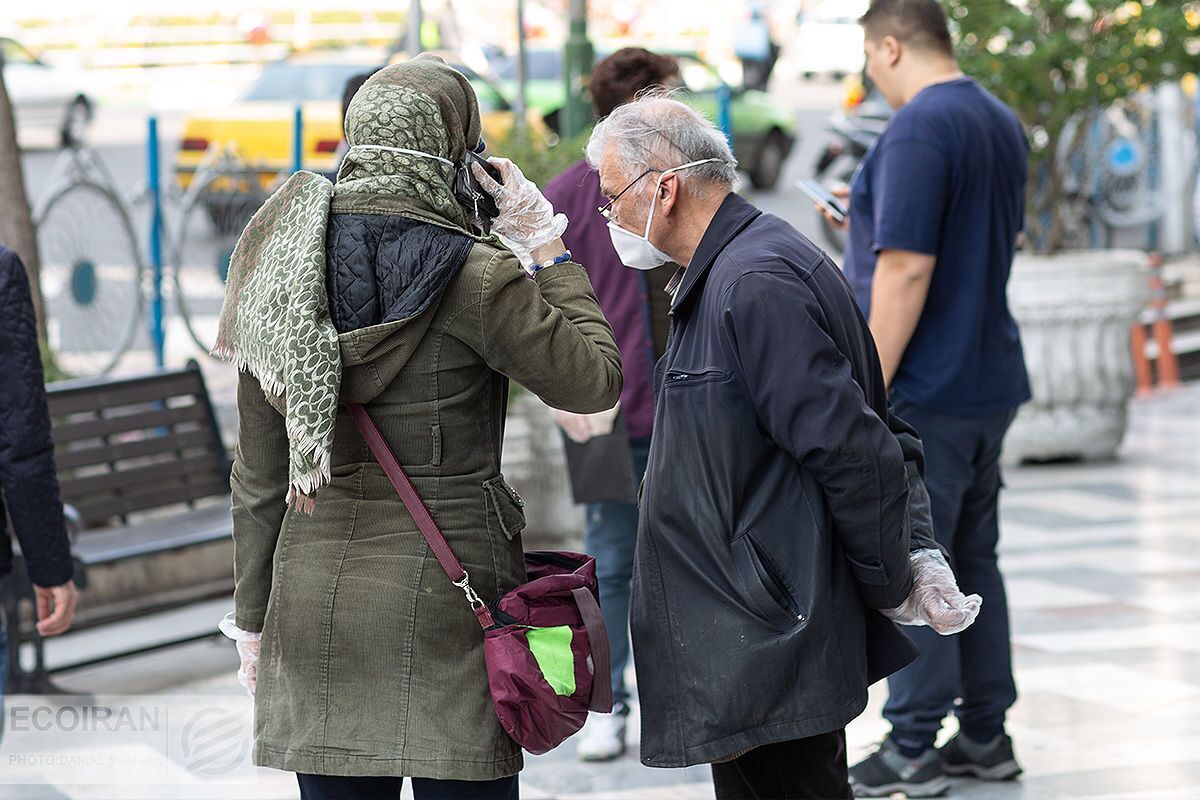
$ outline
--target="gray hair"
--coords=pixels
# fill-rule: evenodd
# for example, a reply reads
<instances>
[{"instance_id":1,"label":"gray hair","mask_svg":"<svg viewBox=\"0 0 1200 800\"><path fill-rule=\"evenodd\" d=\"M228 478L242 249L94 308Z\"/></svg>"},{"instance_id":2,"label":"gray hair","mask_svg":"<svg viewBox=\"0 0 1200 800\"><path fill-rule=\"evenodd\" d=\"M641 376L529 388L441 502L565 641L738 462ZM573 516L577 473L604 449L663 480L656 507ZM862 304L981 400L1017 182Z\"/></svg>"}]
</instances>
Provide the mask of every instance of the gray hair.
<instances>
[{"instance_id":1,"label":"gray hair","mask_svg":"<svg viewBox=\"0 0 1200 800\"><path fill-rule=\"evenodd\" d=\"M738 186L737 164L725 135L709 120L685 104L660 92L647 94L614 109L611 114L597 123L586 146L586 159L593 168L597 168L604 153L611 144L618 148L617 153L632 176L651 168L664 170L694 161L715 158L721 161L707 163L676 173L683 184L695 181L704 185L736 190Z\"/></svg>"}]
</instances>

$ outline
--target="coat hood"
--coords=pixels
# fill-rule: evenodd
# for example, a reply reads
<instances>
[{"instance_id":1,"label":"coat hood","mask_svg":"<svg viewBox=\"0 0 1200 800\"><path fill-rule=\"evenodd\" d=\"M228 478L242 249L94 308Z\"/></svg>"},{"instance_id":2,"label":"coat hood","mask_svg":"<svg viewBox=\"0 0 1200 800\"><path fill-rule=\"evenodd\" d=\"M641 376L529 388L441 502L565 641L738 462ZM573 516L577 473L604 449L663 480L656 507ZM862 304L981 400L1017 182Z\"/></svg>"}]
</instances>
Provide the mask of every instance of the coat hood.
<instances>
[{"instance_id":1,"label":"coat hood","mask_svg":"<svg viewBox=\"0 0 1200 800\"><path fill-rule=\"evenodd\" d=\"M475 242L471 237L444 227L393 214L331 214L326 238L326 280L330 311L338 336L342 365L341 402L367 403L374 399L395 377L415 352L450 281L457 275Z\"/></svg>"}]
</instances>

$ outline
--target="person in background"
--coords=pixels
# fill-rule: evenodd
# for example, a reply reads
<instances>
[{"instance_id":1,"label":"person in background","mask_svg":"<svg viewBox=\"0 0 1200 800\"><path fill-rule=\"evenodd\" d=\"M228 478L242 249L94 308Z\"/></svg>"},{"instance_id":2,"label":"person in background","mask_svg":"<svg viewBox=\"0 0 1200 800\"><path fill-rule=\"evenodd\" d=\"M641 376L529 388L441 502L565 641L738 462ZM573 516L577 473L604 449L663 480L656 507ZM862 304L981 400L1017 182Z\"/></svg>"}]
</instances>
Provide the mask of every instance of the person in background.
<instances>
[{"instance_id":1,"label":"person in background","mask_svg":"<svg viewBox=\"0 0 1200 800\"><path fill-rule=\"evenodd\" d=\"M780 52L780 47L772 38L765 4L759 0L752 0L748 18L737 26L734 33L734 50L742 64L743 72L743 86L747 89L765 91Z\"/></svg>"},{"instance_id":2,"label":"person in background","mask_svg":"<svg viewBox=\"0 0 1200 800\"><path fill-rule=\"evenodd\" d=\"M648 766L674 768L710 762L718 800L737 798L850 798L844 727L866 707L868 685L911 661L916 651L890 620L950 633L967 627L978 613L978 598L963 596L931 535L928 504L921 478L921 446L910 427L890 413L875 346L843 275L827 256L785 221L760 211L736 193L737 168L727 139L710 121L674 99L648 96L619 107L595 127L586 150L608 200L600 210L622 262L637 269L673 261L681 268L672 280L671 341L656 370L655 428L643 488L631 603L631 626L642 718L641 761Z\"/></svg>"},{"instance_id":3,"label":"person in background","mask_svg":"<svg viewBox=\"0 0 1200 800\"><path fill-rule=\"evenodd\" d=\"M0 244L0 362L0 497L0 526L9 518L20 545L22 559L36 598L38 634L47 638L69 630L78 598L55 465L50 422L31 291L25 268L17 254ZM4 699L7 681L7 633L0 615L0 738L4 729ZM0 546L0 578L11 574L14 558L7 525Z\"/></svg>"},{"instance_id":4,"label":"person in background","mask_svg":"<svg viewBox=\"0 0 1200 800\"><path fill-rule=\"evenodd\" d=\"M628 628L629 598L638 522L635 494L645 470L652 428L653 396L651 381L654 365L666 348L670 298L664 290L676 266L667 264L645 271L625 268L615 251L604 220L595 210L605 203L597 172L582 159L547 184L544 193L556 209L573 221L564 236L565 244L586 268L604 313L609 321L622 357L624 383L619 408L597 415L578 415L556 410L555 415L566 435L566 454L576 503L585 503L585 550L596 558L602 608L612 648L613 713L605 715L594 714L579 737L578 754L585 761L608 761L624 754L630 692L623 679L630 653ZM640 48L624 48L601 60L593 70L590 86L596 118L603 118L650 86L676 86L682 82L675 59Z\"/></svg>"},{"instance_id":5,"label":"person in background","mask_svg":"<svg viewBox=\"0 0 1200 800\"><path fill-rule=\"evenodd\" d=\"M1031 397L1020 338L1007 304L1006 287L1018 236L1023 227L1027 147L1021 124L1013 112L958 69L945 16L937 0L874 0L863 19L867 73L896 113L865 159L850 188L849 234L844 269L869 320L896 413L915 427L925 445L926 483L931 498L934 536L947 552L964 591L981 595L985 605L974 627L949 639L918 629L911 632L921 657L889 679L890 696L883 713L893 728L878 750L850 771L857 793L867 796L931 796L946 790L948 774L999 780L1020 773L1004 718L1016 698L1005 587L997 562L1000 457L1003 439L1019 405ZM961 731L938 751L933 745L944 719L953 709Z\"/></svg>"}]
</instances>

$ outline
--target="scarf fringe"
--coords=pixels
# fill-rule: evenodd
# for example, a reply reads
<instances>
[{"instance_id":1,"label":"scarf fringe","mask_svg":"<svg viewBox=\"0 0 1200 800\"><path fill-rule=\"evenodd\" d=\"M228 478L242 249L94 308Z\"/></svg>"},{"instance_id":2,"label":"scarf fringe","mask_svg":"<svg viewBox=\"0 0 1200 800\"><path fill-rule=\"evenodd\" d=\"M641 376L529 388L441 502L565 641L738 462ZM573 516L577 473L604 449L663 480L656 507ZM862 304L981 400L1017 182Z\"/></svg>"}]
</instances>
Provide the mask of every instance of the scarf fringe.
<instances>
[{"instance_id":1,"label":"scarf fringe","mask_svg":"<svg viewBox=\"0 0 1200 800\"><path fill-rule=\"evenodd\" d=\"M329 483L331 479L331 446L317 442L289 423L286 428L289 439L313 465L312 469L294 478L290 484L296 488L296 495L302 497L315 508L315 499L311 497L318 488Z\"/></svg>"},{"instance_id":2,"label":"scarf fringe","mask_svg":"<svg viewBox=\"0 0 1200 800\"><path fill-rule=\"evenodd\" d=\"M254 363L245 357L232 345L219 344L210 351L213 356L231 363L239 371L250 372L271 394L281 397L286 394L286 387L284 381L260 364Z\"/></svg>"},{"instance_id":3,"label":"scarf fringe","mask_svg":"<svg viewBox=\"0 0 1200 800\"><path fill-rule=\"evenodd\" d=\"M289 440L307 460L313 463L313 467L290 481L285 503L310 516L315 512L315 491L331 481L331 443L322 443L312 438L293 421L287 420L286 431ZM258 379L264 389L279 397L286 396L286 386L281 379L262 366L244 357L234 346L220 343L211 350L211 354L232 364L240 371L248 372Z\"/></svg>"},{"instance_id":4,"label":"scarf fringe","mask_svg":"<svg viewBox=\"0 0 1200 800\"><path fill-rule=\"evenodd\" d=\"M316 502L314 497L309 494L305 494L296 483L292 483L289 487L285 502L290 506L299 512L311 516L315 513Z\"/></svg>"}]
</instances>

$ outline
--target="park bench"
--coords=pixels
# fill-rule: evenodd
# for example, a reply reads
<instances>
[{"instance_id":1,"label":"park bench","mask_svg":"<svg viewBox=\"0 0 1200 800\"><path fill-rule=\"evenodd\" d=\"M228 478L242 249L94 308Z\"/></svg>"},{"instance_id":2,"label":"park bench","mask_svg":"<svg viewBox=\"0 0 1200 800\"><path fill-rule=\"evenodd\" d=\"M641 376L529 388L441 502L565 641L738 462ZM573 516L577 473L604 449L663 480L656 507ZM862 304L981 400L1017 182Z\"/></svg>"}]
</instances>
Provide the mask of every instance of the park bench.
<instances>
[{"instance_id":1,"label":"park bench","mask_svg":"<svg viewBox=\"0 0 1200 800\"><path fill-rule=\"evenodd\" d=\"M232 594L232 530L229 499L230 465L203 377L195 361L185 368L116 379L81 379L50 384L48 394L56 462L80 597L72 629L55 640L80 631ZM8 692L61 693L50 674L216 635L216 623L202 633L170 631L165 639L131 649L118 650L47 668L42 637L36 633L34 593L17 550L13 572L4 580L3 607L8 633ZM23 668L20 656L22 643L32 642L36 660L32 669Z\"/></svg>"}]
</instances>

